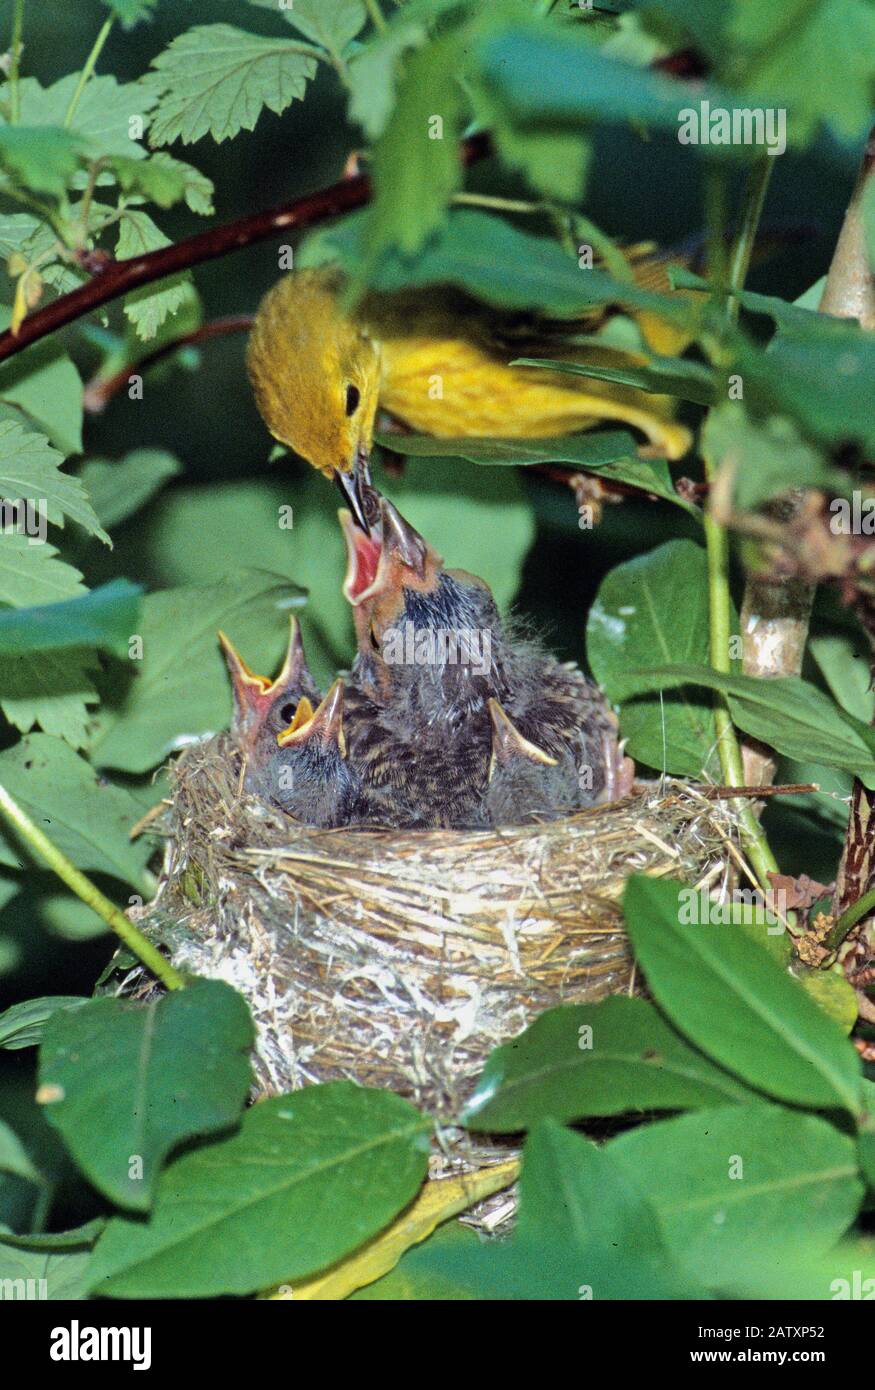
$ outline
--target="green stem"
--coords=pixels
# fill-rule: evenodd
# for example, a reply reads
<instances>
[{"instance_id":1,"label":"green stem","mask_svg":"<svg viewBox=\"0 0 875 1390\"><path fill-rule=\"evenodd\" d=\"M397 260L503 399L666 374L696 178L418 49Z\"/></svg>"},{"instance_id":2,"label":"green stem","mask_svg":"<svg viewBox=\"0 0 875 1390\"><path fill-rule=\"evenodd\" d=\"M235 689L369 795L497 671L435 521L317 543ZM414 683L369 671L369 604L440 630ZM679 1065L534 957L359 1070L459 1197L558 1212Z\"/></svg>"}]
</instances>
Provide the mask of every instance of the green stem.
<instances>
[{"instance_id":1,"label":"green stem","mask_svg":"<svg viewBox=\"0 0 875 1390\"><path fill-rule=\"evenodd\" d=\"M20 120L20 98L19 75L24 13L24 0L15 0L11 45L10 50L11 57L9 74L10 94L10 121L13 125Z\"/></svg>"},{"instance_id":2,"label":"green stem","mask_svg":"<svg viewBox=\"0 0 875 1390\"><path fill-rule=\"evenodd\" d=\"M377 0L365 0L366 7L373 24L375 30L380 33L385 33L387 29L387 23L381 11Z\"/></svg>"},{"instance_id":3,"label":"green stem","mask_svg":"<svg viewBox=\"0 0 875 1390\"><path fill-rule=\"evenodd\" d=\"M64 128L70 128L84 90L93 73L102 50L111 30L114 20L114 16L110 15L102 26L80 75L79 80L70 100L64 119Z\"/></svg>"},{"instance_id":4,"label":"green stem","mask_svg":"<svg viewBox=\"0 0 875 1390\"><path fill-rule=\"evenodd\" d=\"M742 287L747 273L773 161L763 159L751 170L744 195L741 219L728 258L723 239L727 208L727 185L724 167L711 166L706 175L706 219L709 255L709 274L718 297L726 296L722 306L728 323L738 314L735 292ZM727 530L706 512L705 531L709 583L710 661L715 670L730 673L731 603L729 576L729 540ZM763 892L770 889L768 874L779 869L760 821L750 803L745 803L740 813L740 829L745 849ZM741 750L725 697L715 696L715 720L722 777L726 785L739 786L745 784ZM713 483L717 471L713 458L703 455L706 482ZM720 366L726 366L725 353L720 351Z\"/></svg>"},{"instance_id":5,"label":"green stem","mask_svg":"<svg viewBox=\"0 0 875 1390\"><path fill-rule=\"evenodd\" d=\"M185 982L183 978L161 953L99 889L56 847L16 802L0 783L0 813L15 829L34 854L45 862L52 871L113 930L146 967L170 990L183 987Z\"/></svg>"},{"instance_id":6,"label":"green stem","mask_svg":"<svg viewBox=\"0 0 875 1390\"><path fill-rule=\"evenodd\" d=\"M824 946L831 951L838 949L851 929L863 918L875 909L875 887L846 908L832 928L824 941Z\"/></svg>"}]
</instances>

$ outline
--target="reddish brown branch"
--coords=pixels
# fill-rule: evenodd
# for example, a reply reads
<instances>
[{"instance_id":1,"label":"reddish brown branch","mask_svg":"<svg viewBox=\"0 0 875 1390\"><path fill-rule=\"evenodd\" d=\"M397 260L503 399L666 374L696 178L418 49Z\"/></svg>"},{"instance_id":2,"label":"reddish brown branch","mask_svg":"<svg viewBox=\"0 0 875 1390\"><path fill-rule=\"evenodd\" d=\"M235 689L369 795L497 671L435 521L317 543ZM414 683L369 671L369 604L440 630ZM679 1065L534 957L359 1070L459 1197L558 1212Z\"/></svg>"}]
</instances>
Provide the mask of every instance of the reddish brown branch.
<instances>
[{"instance_id":1,"label":"reddish brown branch","mask_svg":"<svg viewBox=\"0 0 875 1390\"><path fill-rule=\"evenodd\" d=\"M254 213L136 258L114 261L85 284L25 318L16 335L8 331L0 335L0 362L40 339L130 291L275 236L279 232L309 228L367 204L371 196L371 181L366 175L358 174L278 207ZM462 141L461 158L466 166L490 154L492 149L488 133L479 133Z\"/></svg>"},{"instance_id":2,"label":"reddish brown branch","mask_svg":"<svg viewBox=\"0 0 875 1390\"><path fill-rule=\"evenodd\" d=\"M131 362L109 377L96 376L84 387L83 408L90 414L101 414L114 396L127 385L133 375L142 373L186 346L193 346L218 336L248 331L253 323L253 315L236 315L209 321L198 328L165 343L138 359Z\"/></svg>"}]
</instances>

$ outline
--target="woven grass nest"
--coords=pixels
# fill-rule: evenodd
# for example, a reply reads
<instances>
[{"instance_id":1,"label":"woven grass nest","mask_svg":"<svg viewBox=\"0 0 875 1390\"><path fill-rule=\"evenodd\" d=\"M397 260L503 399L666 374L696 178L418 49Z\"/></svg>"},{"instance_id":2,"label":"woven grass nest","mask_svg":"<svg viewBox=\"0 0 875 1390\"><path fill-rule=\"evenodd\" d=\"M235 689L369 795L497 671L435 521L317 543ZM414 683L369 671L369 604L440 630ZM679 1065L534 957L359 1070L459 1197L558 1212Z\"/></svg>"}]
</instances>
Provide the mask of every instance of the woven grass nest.
<instances>
[{"instance_id":1,"label":"woven grass nest","mask_svg":"<svg viewBox=\"0 0 875 1390\"><path fill-rule=\"evenodd\" d=\"M186 750L173 769L173 795L164 820L167 843L161 886L142 923L169 945L176 966L231 983L246 996L257 1024L255 1071L260 1095L341 1078L395 1090L442 1119L459 1112L493 1046L514 1036L546 1008L564 1002L591 1002L633 988L634 969L618 903L630 872L682 877L692 885L726 879L738 857L735 810L678 781L638 790L625 800L542 825L487 831L318 830L303 826L241 793L240 759L227 733Z\"/></svg>"}]
</instances>

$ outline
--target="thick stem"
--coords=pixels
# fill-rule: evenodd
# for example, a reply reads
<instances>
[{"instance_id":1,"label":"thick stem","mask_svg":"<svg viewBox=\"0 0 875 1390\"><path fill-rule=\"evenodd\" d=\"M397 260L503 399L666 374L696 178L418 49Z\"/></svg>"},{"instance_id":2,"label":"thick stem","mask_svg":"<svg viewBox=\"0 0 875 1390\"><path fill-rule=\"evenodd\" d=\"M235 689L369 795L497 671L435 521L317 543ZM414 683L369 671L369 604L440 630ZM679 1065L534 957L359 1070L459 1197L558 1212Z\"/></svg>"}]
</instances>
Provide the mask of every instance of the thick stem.
<instances>
[{"instance_id":1,"label":"thick stem","mask_svg":"<svg viewBox=\"0 0 875 1390\"><path fill-rule=\"evenodd\" d=\"M0 784L0 813L15 830L35 856L43 862L84 902L111 928L146 967L170 990L184 987L184 979L158 950L130 921L48 838L16 802L4 787Z\"/></svg>"}]
</instances>

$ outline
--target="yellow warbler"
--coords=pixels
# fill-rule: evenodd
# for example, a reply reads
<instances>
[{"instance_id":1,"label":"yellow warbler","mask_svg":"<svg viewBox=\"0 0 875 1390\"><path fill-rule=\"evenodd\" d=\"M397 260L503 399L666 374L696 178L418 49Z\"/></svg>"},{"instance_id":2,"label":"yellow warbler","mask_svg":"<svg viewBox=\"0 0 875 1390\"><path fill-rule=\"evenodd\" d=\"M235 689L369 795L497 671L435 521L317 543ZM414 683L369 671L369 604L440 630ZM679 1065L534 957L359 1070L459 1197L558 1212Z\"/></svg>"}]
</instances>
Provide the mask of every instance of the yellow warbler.
<instances>
[{"instance_id":1,"label":"yellow warbler","mask_svg":"<svg viewBox=\"0 0 875 1390\"><path fill-rule=\"evenodd\" d=\"M378 407L412 430L442 438L497 436L532 438L571 434L604 422L624 422L641 432L656 451L676 460L690 447L690 432L672 419L670 399L617 384L539 369L510 367L509 362L519 356L539 356L614 367L642 362L642 356L595 343L569 343L569 334L596 334L608 317L604 309L562 324L487 310L457 292L443 288L368 295L351 315L342 309L343 275L332 266L287 273L266 295L257 312L249 342L248 366L259 410L274 437L341 484L358 519L362 519L357 477L366 470ZM661 352L676 350L683 341L674 329L649 314L637 318L646 342ZM633 268L638 282L650 286L665 273L660 263L643 257Z\"/></svg>"}]
</instances>

